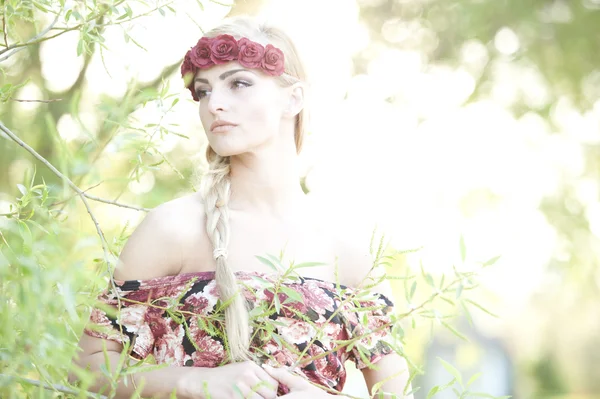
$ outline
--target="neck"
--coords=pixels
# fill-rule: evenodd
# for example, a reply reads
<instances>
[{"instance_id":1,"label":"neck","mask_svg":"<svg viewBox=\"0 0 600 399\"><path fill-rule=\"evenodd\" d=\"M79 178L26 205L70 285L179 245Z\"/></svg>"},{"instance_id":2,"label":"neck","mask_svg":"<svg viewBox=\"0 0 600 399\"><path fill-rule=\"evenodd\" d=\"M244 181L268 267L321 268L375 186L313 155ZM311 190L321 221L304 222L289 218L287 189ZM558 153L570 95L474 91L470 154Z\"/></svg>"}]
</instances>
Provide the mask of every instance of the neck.
<instances>
[{"instance_id":1,"label":"neck","mask_svg":"<svg viewBox=\"0 0 600 399\"><path fill-rule=\"evenodd\" d=\"M295 214L298 209L303 206L306 197L300 185L300 171L298 159L293 148L294 153L291 157L288 151L265 151L261 153L251 152L232 157L230 161L231 197L228 205L231 210L250 211L277 217L283 217Z\"/></svg>"}]
</instances>

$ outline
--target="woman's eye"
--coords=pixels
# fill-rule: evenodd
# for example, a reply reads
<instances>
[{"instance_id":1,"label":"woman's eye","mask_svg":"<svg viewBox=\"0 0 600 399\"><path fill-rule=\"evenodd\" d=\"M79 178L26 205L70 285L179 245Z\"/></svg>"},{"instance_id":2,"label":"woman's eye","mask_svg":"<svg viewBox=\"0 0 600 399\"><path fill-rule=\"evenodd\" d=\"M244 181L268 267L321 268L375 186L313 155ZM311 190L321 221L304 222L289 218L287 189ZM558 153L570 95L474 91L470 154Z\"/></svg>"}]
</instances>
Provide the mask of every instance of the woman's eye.
<instances>
[{"instance_id":1,"label":"woman's eye","mask_svg":"<svg viewBox=\"0 0 600 399\"><path fill-rule=\"evenodd\" d=\"M251 86L251 83L241 80L236 80L232 81L232 88L237 89L244 88L242 87L247 87Z\"/></svg>"},{"instance_id":2,"label":"woman's eye","mask_svg":"<svg viewBox=\"0 0 600 399\"><path fill-rule=\"evenodd\" d=\"M207 96L210 91L208 90L199 89L197 90L196 91L196 96L200 99Z\"/></svg>"}]
</instances>

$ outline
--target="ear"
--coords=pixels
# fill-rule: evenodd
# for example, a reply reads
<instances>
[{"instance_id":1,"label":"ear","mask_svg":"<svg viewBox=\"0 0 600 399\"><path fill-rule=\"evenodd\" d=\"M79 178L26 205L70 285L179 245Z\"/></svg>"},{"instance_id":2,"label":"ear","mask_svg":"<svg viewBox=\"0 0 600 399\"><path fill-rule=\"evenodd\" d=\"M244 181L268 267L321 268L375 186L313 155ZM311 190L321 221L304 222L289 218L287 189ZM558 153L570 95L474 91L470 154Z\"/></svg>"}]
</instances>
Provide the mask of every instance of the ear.
<instances>
[{"instance_id":1,"label":"ear","mask_svg":"<svg viewBox=\"0 0 600 399\"><path fill-rule=\"evenodd\" d=\"M292 118L299 114L305 106L305 88L304 83L298 82L289 87L288 96L288 105L285 111L285 116Z\"/></svg>"}]
</instances>

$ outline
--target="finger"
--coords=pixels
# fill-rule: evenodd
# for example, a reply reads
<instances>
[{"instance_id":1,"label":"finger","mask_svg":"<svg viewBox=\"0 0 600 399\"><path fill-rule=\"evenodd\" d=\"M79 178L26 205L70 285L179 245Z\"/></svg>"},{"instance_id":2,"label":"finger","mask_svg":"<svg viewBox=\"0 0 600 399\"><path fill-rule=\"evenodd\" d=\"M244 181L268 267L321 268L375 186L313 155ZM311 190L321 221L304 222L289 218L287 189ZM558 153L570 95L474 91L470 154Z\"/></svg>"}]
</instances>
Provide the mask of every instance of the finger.
<instances>
[{"instance_id":1,"label":"finger","mask_svg":"<svg viewBox=\"0 0 600 399\"><path fill-rule=\"evenodd\" d=\"M278 381L271 379L273 381L258 381L250 387L250 391L255 394L257 398L271 399L275 399L277 396ZM253 398L255 396L250 396Z\"/></svg>"},{"instance_id":2,"label":"finger","mask_svg":"<svg viewBox=\"0 0 600 399\"><path fill-rule=\"evenodd\" d=\"M257 366L256 375L259 381L262 381L264 385L272 387L276 391L279 384L278 380L273 377L263 369L261 367Z\"/></svg>"},{"instance_id":3,"label":"finger","mask_svg":"<svg viewBox=\"0 0 600 399\"><path fill-rule=\"evenodd\" d=\"M275 399L277 392L277 382L275 385L267 383L263 381L256 380L253 384L247 385L245 383L238 385L238 389L236 391L240 398L249 399Z\"/></svg>"},{"instance_id":4,"label":"finger","mask_svg":"<svg viewBox=\"0 0 600 399\"><path fill-rule=\"evenodd\" d=\"M266 372L280 383L286 385L291 390L299 389L305 386L309 383L301 377L291 373L286 369L282 367L278 368L274 368L267 365L262 365Z\"/></svg>"}]
</instances>

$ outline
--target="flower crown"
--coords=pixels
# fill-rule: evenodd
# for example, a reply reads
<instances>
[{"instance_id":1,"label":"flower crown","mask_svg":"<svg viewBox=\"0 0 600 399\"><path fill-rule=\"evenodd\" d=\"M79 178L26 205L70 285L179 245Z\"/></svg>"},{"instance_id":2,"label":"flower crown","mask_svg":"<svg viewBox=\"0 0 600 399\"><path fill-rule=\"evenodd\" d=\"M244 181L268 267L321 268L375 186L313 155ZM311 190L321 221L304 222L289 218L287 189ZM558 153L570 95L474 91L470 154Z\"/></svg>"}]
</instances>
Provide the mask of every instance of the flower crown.
<instances>
[{"instance_id":1,"label":"flower crown","mask_svg":"<svg viewBox=\"0 0 600 399\"><path fill-rule=\"evenodd\" d=\"M213 38L203 37L186 54L181 67L181 73L184 80L188 74L195 75L198 69L206 69L219 64L223 64L232 61L236 61L246 68L259 69L271 76L281 76L284 72L284 56L281 50L269 44L265 46L245 38L237 40L231 35L223 34ZM199 101L195 93L193 82L189 82L188 88L191 92L194 100Z\"/></svg>"}]
</instances>

